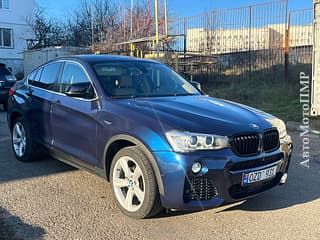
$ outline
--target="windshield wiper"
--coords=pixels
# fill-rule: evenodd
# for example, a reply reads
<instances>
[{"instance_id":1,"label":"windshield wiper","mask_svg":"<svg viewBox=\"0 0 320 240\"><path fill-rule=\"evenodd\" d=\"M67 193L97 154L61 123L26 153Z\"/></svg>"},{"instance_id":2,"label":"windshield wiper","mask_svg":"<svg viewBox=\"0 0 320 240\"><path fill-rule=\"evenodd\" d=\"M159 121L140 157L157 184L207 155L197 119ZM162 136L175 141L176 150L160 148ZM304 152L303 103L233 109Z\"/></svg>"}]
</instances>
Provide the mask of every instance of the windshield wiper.
<instances>
[{"instance_id":1,"label":"windshield wiper","mask_svg":"<svg viewBox=\"0 0 320 240\"><path fill-rule=\"evenodd\" d=\"M187 96L196 95L198 94L186 93L174 93L176 94L167 95L170 96Z\"/></svg>"},{"instance_id":2,"label":"windshield wiper","mask_svg":"<svg viewBox=\"0 0 320 240\"><path fill-rule=\"evenodd\" d=\"M175 93L173 94L154 95L144 95L146 96L140 95L142 96L138 95L123 95L115 96L111 96L112 99L124 99L137 98L141 98L164 97L169 97L184 96L188 96L197 95L199 94L187 93Z\"/></svg>"},{"instance_id":3,"label":"windshield wiper","mask_svg":"<svg viewBox=\"0 0 320 240\"><path fill-rule=\"evenodd\" d=\"M120 95L118 96L111 96L112 99L126 99L135 98L137 97L133 95L127 96L129 95Z\"/></svg>"}]
</instances>

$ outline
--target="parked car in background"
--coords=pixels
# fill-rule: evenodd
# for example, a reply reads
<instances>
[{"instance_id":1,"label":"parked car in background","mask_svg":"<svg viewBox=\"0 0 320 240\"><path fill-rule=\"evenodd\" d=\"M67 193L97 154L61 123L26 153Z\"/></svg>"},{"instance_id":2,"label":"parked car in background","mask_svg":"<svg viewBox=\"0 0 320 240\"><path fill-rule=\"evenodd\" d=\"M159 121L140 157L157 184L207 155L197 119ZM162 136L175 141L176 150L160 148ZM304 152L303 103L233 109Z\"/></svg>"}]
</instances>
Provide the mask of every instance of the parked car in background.
<instances>
[{"instance_id":1,"label":"parked car in background","mask_svg":"<svg viewBox=\"0 0 320 240\"><path fill-rule=\"evenodd\" d=\"M1 64L0 62L0 104L2 104L5 111L7 108L7 103L9 95L9 89L15 84L16 80L16 79L11 72L7 69L5 64Z\"/></svg>"},{"instance_id":2,"label":"parked car in background","mask_svg":"<svg viewBox=\"0 0 320 240\"><path fill-rule=\"evenodd\" d=\"M11 89L7 114L9 127L11 131L13 152L18 160L25 161L35 160L45 152L60 160L79 168L85 169L109 180L115 201L122 212L131 217L142 218L153 216L163 208L174 209L203 209L218 206L225 202L237 201L251 197L286 181L292 149L292 142L283 121L262 111L230 101L209 97L195 87L197 84L187 81L167 66L158 62L128 57L100 55L85 55L62 58L49 62L37 68Z\"/></svg>"}]
</instances>

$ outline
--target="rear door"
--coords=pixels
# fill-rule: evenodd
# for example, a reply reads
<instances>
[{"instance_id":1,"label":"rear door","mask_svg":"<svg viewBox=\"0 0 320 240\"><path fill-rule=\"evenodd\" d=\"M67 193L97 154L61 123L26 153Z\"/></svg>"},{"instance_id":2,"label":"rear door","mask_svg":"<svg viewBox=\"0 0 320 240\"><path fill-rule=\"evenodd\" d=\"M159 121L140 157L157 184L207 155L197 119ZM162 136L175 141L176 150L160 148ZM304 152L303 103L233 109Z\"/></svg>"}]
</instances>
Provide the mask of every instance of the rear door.
<instances>
[{"instance_id":1,"label":"rear door","mask_svg":"<svg viewBox=\"0 0 320 240\"><path fill-rule=\"evenodd\" d=\"M66 61L64 65L60 79L58 82L58 91L59 93L54 96L52 110L52 120L51 124L53 136L53 146L58 149L64 152L88 163L96 165L97 163L96 151L97 123L95 118L98 107L96 95L90 79L85 69L79 63L71 61ZM75 94L72 95L71 92L75 93L75 91L79 91L79 95ZM81 95L81 92L87 92L88 94Z\"/></svg>"}]
</instances>

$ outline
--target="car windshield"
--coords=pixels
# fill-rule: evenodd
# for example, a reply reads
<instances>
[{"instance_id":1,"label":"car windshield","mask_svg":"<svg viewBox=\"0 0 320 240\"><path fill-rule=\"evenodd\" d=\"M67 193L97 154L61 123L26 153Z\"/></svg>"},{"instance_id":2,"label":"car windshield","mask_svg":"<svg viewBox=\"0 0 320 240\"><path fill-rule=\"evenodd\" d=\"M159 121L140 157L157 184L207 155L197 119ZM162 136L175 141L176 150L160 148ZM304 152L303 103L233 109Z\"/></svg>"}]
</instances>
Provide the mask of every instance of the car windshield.
<instances>
[{"instance_id":1,"label":"car windshield","mask_svg":"<svg viewBox=\"0 0 320 240\"><path fill-rule=\"evenodd\" d=\"M200 95L201 93L186 80L174 71L165 65L158 63L133 61L124 62L106 62L94 64L93 67L101 84L108 95L114 98L152 97L169 96Z\"/></svg>"}]
</instances>

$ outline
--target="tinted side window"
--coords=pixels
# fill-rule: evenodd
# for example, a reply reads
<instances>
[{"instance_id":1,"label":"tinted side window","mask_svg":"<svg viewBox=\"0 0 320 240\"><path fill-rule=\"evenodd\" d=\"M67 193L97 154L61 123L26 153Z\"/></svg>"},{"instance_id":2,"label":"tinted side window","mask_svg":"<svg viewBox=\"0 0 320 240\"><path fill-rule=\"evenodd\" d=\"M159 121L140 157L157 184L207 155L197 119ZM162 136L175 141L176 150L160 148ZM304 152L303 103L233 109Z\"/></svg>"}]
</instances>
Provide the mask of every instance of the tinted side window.
<instances>
[{"instance_id":1,"label":"tinted side window","mask_svg":"<svg viewBox=\"0 0 320 240\"><path fill-rule=\"evenodd\" d=\"M61 64L62 63L52 63L43 67L42 73L40 79L40 87L50 90L54 90L55 82L58 76Z\"/></svg>"},{"instance_id":2,"label":"tinted side window","mask_svg":"<svg viewBox=\"0 0 320 240\"><path fill-rule=\"evenodd\" d=\"M39 86L41 85L39 84L41 75L43 68L41 68L31 73L28 78L28 83L31 85L40 87Z\"/></svg>"},{"instance_id":3,"label":"tinted side window","mask_svg":"<svg viewBox=\"0 0 320 240\"><path fill-rule=\"evenodd\" d=\"M39 70L38 71L32 72L28 77L28 82L29 84L33 84L33 83L35 79L35 77L37 73Z\"/></svg>"},{"instance_id":4,"label":"tinted side window","mask_svg":"<svg viewBox=\"0 0 320 240\"><path fill-rule=\"evenodd\" d=\"M76 92L78 92L79 96L86 98L93 98L94 96L94 92L93 87L86 73L80 65L73 63L67 62L64 67L60 82L58 85L58 88L59 92L66 93L68 96L68 93L73 92L75 97L76 96L77 96Z\"/></svg>"}]
</instances>

